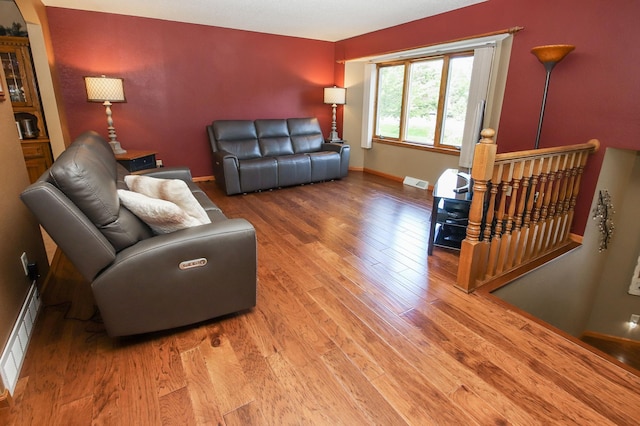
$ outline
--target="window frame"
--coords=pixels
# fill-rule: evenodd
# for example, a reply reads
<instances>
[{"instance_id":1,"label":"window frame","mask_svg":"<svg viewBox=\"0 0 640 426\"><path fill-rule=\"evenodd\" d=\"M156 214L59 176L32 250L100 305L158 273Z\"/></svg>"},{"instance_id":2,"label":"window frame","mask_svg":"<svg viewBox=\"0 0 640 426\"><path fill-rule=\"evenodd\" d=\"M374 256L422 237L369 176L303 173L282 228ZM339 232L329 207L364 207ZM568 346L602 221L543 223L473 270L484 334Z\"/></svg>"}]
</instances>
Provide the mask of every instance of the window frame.
<instances>
[{"instance_id":1,"label":"window frame","mask_svg":"<svg viewBox=\"0 0 640 426\"><path fill-rule=\"evenodd\" d=\"M383 143L404 146L410 146L418 149L431 150L452 154L459 154L461 147L442 143L442 129L445 109L449 87L450 62L452 58L463 57L474 57L474 48L466 50L424 55L405 59L380 62L376 64L376 81L374 107L374 117L373 141ZM413 64L431 61L439 59L443 60L441 73L433 143L422 143L406 139L407 129L407 117L409 104L411 69ZM384 68L404 65L404 72L400 111L399 138L382 136L377 134L378 112L378 99L380 87L380 70Z\"/></svg>"}]
</instances>

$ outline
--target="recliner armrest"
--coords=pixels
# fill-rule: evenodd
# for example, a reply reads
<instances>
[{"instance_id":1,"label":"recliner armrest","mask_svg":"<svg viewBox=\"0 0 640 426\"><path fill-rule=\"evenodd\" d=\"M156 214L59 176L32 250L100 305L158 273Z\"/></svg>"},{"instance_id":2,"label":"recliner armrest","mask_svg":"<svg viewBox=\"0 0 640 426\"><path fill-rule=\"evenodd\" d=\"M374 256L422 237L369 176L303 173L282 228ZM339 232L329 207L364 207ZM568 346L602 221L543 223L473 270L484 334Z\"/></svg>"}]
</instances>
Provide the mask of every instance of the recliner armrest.
<instances>
[{"instance_id":1,"label":"recliner armrest","mask_svg":"<svg viewBox=\"0 0 640 426\"><path fill-rule=\"evenodd\" d=\"M189 182L192 181L192 176L189 167L181 167L166 167L141 170L131 174L150 176L151 177L166 179L178 179Z\"/></svg>"}]
</instances>

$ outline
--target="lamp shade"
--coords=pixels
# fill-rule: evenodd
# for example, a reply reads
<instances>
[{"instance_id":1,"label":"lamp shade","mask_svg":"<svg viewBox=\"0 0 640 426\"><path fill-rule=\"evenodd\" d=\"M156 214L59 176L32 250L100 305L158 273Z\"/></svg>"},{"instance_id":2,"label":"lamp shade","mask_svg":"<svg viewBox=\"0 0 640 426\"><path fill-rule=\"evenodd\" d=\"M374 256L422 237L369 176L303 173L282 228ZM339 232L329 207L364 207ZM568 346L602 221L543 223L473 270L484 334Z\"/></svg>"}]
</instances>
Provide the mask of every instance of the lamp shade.
<instances>
[{"instance_id":1,"label":"lamp shade","mask_svg":"<svg viewBox=\"0 0 640 426\"><path fill-rule=\"evenodd\" d=\"M540 62L544 64L549 62L556 63L561 61L568 54L575 49L575 45L560 44L556 45L552 45L540 46L532 48L531 52L537 57Z\"/></svg>"},{"instance_id":2,"label":"lamp shade","mask_svg":"<svg viewBox=\"0 0 640 426\"><path fill-rule=\"evenodd\" d=\"M112 102L126 102L123 85L123 78L114 78L103 76L89 77L84 77L87 95L87 100L91 102L103 102L107 101Z\"/></svg>"},{"instance_id":3,"label":"lamp shade","mask_svg":"<svg viewBox=\"0 0 640 426\"><path fill-rule=\"evenodd\" d=\"M346 104L346 88L339 88L335 86L330 88L324 88L324 104Z\"/></svg>"}]
</instances>

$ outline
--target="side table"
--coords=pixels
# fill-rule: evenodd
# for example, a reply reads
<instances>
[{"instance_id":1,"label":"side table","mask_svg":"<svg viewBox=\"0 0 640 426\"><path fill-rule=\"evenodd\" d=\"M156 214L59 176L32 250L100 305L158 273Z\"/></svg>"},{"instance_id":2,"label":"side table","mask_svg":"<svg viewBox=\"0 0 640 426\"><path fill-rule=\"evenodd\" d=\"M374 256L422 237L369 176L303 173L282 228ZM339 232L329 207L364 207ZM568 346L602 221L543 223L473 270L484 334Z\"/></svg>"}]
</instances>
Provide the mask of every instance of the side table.
<instances>
[{"instance_id":1,"label":"side table","mask_svg":"<svg viewBox=\"0 0 640 426\"><path fill-rule=\"evenodd\" d=\"M126 168L129 172L133 172L146 169L155 168L156 166L156 151L140 150L127 150L127 152L123 154L116 154L115 156L117 161Z\"/></svg>"},{"instance_id":2,"label":"side table","mask_svg":"<svg viewBox=\"0 0 640 426\"><path fill-rule=\"evenodd\" d=\"M442 174L433 188L433 202L430 225L430 231L428 243L428 255L432 254L434 245L454 249L460 249L461 242L466 236L466 228L468 224L468 215L472 197L471 182L460 176L458 169L447 169ZM466 192L455 192L456 189L467 184L470 189Z\"/></svg>"}]
</instances>

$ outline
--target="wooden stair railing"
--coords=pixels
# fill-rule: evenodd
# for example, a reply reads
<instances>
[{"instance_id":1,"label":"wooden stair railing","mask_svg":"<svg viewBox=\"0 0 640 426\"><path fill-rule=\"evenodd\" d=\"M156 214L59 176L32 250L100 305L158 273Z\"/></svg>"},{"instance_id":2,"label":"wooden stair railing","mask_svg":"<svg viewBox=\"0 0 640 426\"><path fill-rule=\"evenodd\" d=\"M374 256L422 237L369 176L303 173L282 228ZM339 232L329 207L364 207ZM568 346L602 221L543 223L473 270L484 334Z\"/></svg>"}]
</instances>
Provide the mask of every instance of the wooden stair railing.
<instances>
[{"instance_id":1,"label":"wooden stair railing","mask_svg":"<svg viewBox=\"0 0 640 426\"><path fill-rule=\"evenodd\" d=\"M495 132L492 128L481 131L482 140L476 145L471 175L473 179L473 192L466 237L462 242L456 286L467 292L529 264L554 251L571 244L570 231L582 175L588 155L598 149L599 141L594 139L584 144L497 154L497 147L494 140Z\"/></svg>"}]
</instances>

